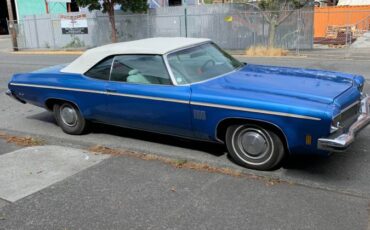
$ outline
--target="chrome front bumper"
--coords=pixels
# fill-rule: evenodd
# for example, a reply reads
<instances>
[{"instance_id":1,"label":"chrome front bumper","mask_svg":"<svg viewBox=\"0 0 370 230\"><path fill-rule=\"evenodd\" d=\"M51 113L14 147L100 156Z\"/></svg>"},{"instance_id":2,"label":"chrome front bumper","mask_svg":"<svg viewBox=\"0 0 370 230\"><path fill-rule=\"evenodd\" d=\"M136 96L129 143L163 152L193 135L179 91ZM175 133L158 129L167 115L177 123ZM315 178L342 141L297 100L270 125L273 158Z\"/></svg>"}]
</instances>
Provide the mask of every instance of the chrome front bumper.
<instances>
[{"instance_id":1,"label":"chrome front bumper","mask_svg":"<svg viewBox=\"0 0 370 230\"><path fill-rule=\"evenodd\" d=\"M335 137L331 138L330 137L326 138L322 138L318 139L318 149L331 151L334 152L338 152L346 150L350 145L350 144L354 142L356 134L370 123L370 113L369 109L370 101L370 96L366 96L361 102L361 114L357 119L357 121L352 124L349 128L347 133L344 133L334 138Z\"/></svg>"}]
</instances>

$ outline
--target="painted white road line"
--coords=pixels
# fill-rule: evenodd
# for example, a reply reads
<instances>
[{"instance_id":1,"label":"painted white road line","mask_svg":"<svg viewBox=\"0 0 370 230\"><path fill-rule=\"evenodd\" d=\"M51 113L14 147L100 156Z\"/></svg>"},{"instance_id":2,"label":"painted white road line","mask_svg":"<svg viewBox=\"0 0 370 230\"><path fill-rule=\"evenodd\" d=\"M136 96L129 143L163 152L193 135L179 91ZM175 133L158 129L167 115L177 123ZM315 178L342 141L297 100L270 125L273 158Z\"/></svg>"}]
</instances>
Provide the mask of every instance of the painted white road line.
<instances>
[{"instance_id":1,"label":"painted white road line","mask_svg":"<svg viewBox=\"0 0 370 230\"><path fill-rule=\"evenodd\" d=\"M49 186L96 164L109 157L108 155L96 155L87 151L59 146L39 146L37 147L31 147L22 149L9 153L0 156L0 198L12 202L14 202L29 195L41 190Z\"/></svg>"}]
</instances>

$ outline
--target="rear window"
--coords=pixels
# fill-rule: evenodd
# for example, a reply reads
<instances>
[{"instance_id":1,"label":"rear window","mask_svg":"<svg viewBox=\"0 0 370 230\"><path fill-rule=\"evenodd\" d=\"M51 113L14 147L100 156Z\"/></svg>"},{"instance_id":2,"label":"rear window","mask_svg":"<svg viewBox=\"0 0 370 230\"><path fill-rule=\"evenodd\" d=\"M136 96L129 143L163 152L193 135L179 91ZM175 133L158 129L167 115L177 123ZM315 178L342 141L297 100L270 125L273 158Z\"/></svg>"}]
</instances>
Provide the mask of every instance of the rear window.
<instances>
[{"instance_id":1,"label":"rear window","mask_svg":"<svg viewBox=\"0 0 370 230\"><path fill-rule=\"evenodd\" d=\"M108 57L100 62L85 73L86 76L97 79L102 80L109 80L113 57Z\"/></svg>"}]
</instances>

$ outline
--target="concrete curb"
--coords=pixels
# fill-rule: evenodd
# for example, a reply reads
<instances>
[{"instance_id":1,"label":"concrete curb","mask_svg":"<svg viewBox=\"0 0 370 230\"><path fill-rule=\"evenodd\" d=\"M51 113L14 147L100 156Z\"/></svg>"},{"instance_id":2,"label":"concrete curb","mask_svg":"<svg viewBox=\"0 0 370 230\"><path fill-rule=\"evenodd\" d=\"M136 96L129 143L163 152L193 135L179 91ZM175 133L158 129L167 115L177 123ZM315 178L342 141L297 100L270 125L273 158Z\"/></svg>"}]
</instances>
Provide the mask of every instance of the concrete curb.
<instances>
[{"instance_id":1,"label":"concrete curb","mask_svg":"<svg viewBox=\"0 0 370 230\"><path fill-rule=\"evenodd\" d=\"M162 152L152 151L143 151L143 150L132 146L128 146L124 144L112 145L107 146L103 144L102 147L108 147L112 149L117 149L138 152L145 154L151 154L157 156L164 157L176 160L185 160L197 163L206 164L214 167L231 169L250 175L261 177L270 178L272 181L279 180L299 186L323 190L357 197L369 199L369 195L365 192L364 192L349 188L345 189L341 188L333 188L322 182L314 182L308 179L298 179L285 174L286 170L266 171L259 171L245 168L236 164L230 162L227 155L222 156L223 160L222 161L218 161L213 158L212 160L204 160L200 159L196 156L177 154L170 154ZM79 149L83 151L89 151L88 149L97 145L89 141L83 141L63 140L62 138L50 136L35 134L24 132L5 129L0 128L0 130L9 134L19 136L25 136L30 135L45 140L47 139L47 145L53 145L73 148L74 149Z\"/></svg>"}]
</instances>

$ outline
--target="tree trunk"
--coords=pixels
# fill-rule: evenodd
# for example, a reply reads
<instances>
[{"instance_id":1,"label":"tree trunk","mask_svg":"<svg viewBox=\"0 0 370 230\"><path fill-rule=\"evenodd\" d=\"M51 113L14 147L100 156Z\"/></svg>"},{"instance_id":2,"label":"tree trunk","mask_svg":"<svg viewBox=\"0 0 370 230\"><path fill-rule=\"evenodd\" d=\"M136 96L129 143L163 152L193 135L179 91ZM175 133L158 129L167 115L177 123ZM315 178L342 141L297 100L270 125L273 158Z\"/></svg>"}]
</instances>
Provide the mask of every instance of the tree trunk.
<instances>
[{"instance_id":1,"label":"tree trunk","mask_svg":"<svg viewBox=\"0 0 370 230\"><path fill-rule=\"evenodd\" d=\"M269 25L268 44L268 48L273 48L275 45L275 41L276 29L278 25L273 20Z\"/></svg>"},{"instance_id":2,"label":"tree trunk","mask_svg":"<svg viewBox=\"0 0 370 230\"><path fill-rule=\"evenodd\" d=\"M110 3L108 12L110 24L111 24L111 39L112 43L116 43L117 41L117 33L115 25L115 19L114 14L115 16L114 9L114 3Z\"/></svg>"}]
</instances>

